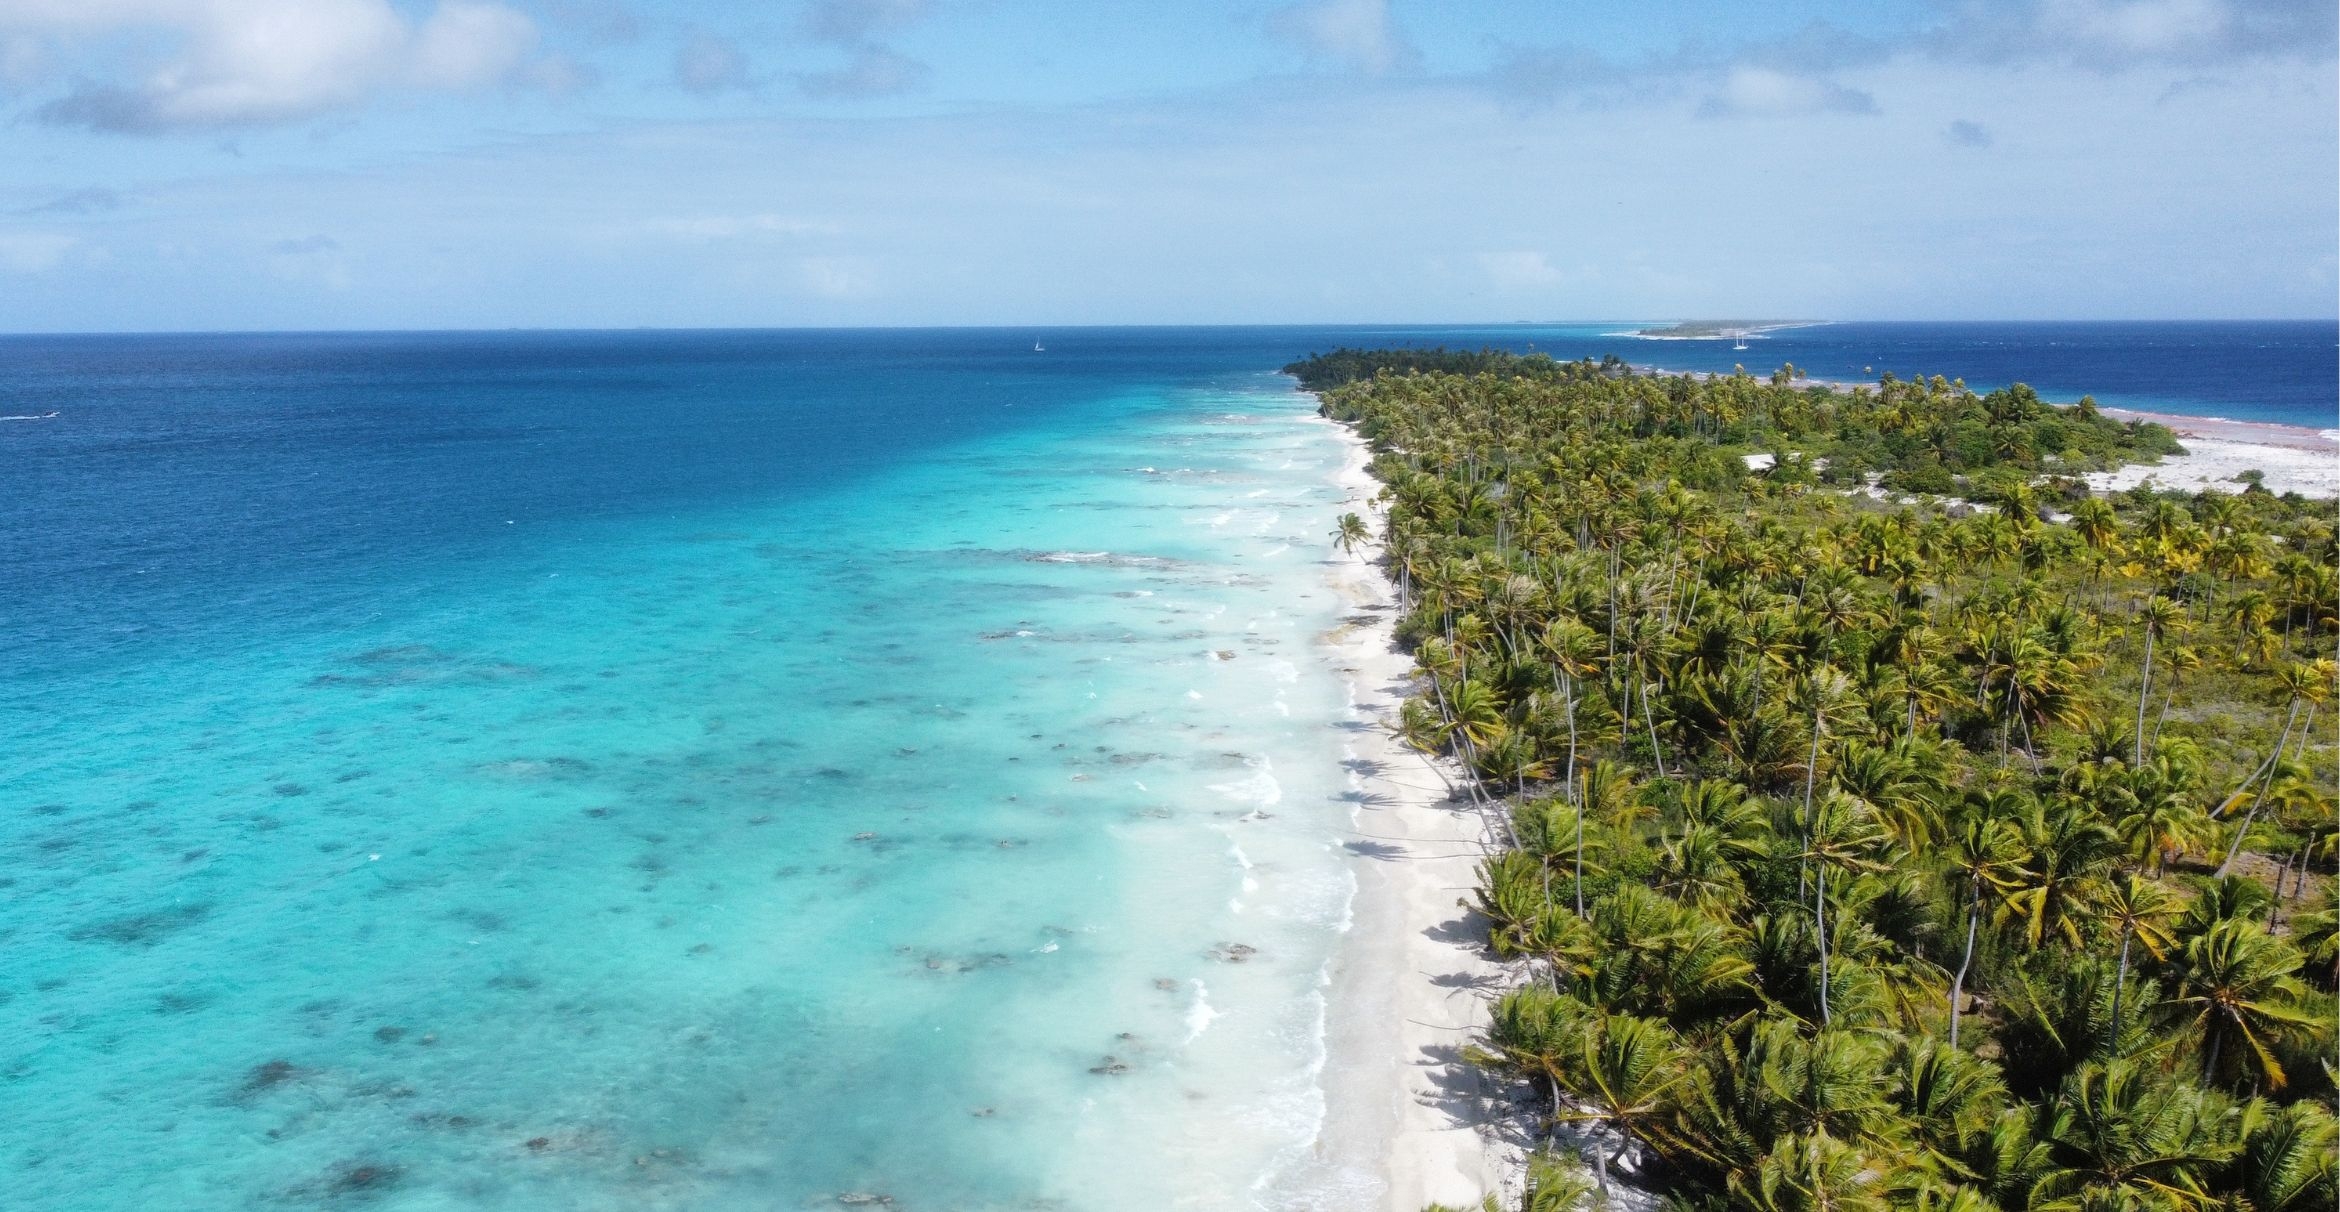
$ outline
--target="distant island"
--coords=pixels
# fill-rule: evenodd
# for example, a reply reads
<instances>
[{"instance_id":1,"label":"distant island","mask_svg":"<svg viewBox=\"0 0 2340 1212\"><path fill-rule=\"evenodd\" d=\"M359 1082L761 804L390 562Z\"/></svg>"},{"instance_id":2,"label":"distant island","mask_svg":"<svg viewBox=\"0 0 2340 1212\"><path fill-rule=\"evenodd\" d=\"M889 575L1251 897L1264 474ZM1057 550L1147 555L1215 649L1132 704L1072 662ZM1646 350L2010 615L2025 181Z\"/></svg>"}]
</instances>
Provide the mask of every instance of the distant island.
<instances>
[{"instance_id":1,"label":"distant island","mask_svg":"<svg viewBox=\"0 0 2340 1212\"><path fill-rule=\"evenodd\" d=\"M1724 320L1685 322L1664 326L1639 328L1627 334L1642 339L1659 340L1707 340L1740 339L1780 330L1813 325L1821 321L1769 321Z\"/></svg>"}]
</instances>

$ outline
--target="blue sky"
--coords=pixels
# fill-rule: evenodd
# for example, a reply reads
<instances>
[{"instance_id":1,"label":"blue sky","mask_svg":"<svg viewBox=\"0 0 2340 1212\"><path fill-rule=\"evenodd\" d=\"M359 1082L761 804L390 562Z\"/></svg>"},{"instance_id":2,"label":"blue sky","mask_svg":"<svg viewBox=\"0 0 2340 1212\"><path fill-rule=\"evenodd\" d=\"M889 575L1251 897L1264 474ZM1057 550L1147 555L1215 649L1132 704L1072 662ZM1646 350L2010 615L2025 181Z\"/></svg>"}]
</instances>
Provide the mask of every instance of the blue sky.
<instances>
[{"instance_id":1,"label":"blue sky","mask_svg":"<svg viewBox=\"0 0 2340 1212\"><path fill-rule=\"evenodd\" d=\"M2107 318L2333 316L2340 287L2335 6L2328 0L1885 0L1770 4L1485 0L792 0L650 4L633 0L0 0L0 330L1504 320L1571 318Z\"/></svg>"}]
</instances>

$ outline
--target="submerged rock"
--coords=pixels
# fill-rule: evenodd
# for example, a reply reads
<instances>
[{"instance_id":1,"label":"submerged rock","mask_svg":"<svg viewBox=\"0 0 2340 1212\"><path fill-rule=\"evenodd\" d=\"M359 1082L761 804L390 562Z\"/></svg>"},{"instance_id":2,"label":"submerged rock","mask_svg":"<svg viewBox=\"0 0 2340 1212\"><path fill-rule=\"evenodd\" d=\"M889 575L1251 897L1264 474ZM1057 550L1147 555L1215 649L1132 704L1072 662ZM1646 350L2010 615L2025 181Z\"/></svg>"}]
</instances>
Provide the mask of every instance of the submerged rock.
<instances>
[{"instance_id":1,"label":"submerged rock","mask_svg":"<svg viewBox=\"0 0 2340 1212\"><path fill-rule=\"evenodd\" d=\"M249 1072L240 1092L248 1096L268 1091L302 1076L303 1071L287 1060L274 1059L256 1066Z\"/></svg>"},{"instance_id":2,"label":"submerged rock","mask_svg":"<svg viewBox=\"0 0 2340 1212\"><path fill-rule=\"evenodd\" d=\"M361 1162L344 1166L335 1175L329 1185L330 1192L339 1195L363 1194L385 1189L396 1184L402 1173L399 1167L375 1162Z\"/></svg>"}]
</instances>

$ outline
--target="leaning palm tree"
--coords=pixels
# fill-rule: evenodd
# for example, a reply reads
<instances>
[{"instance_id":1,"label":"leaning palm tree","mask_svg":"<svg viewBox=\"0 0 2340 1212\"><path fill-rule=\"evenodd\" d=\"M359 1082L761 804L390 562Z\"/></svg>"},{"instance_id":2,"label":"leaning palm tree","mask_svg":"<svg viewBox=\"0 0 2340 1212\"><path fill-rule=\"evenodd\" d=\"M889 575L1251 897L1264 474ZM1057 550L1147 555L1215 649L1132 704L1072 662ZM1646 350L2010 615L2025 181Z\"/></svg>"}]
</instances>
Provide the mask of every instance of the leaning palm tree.
<instances>
[{"instance_id":1,"label":"leaning palm tree","mask_svg":"<svg viewBox=\"0 0 2340 1212\"><path fill-rule=\"evenodd\" d=\"M1336 544L1345 552L1353 555L1357 546L1370 541L1370 532L1366 523L1358 514L1352 512L1341 515L1335 529L1331 532Z\"/></svg>"},{"instance_id":2,"label":"leaning palm tree","mask_svg":"<svg viewBox=\"0 0 2340 1212\"><path fill-rule=\"evenodd\" d=\"M1629 1146L1648 1142L1671 1116L1674 1095L1690 1075L1687 1051L1669 1028L1657 1020L1620 1015L1602 1015L1576 1032L1576 1047L1561 1060L1559 1082L1573 1105L1557 1114L1560 1120L1600 1124L1616 1132L1622 1140L1615 1156L1599 1148L1590 1149L1600 1187L1608 1187L1608 1166L1621 1159Z\"/></svg>"}]
</instances>

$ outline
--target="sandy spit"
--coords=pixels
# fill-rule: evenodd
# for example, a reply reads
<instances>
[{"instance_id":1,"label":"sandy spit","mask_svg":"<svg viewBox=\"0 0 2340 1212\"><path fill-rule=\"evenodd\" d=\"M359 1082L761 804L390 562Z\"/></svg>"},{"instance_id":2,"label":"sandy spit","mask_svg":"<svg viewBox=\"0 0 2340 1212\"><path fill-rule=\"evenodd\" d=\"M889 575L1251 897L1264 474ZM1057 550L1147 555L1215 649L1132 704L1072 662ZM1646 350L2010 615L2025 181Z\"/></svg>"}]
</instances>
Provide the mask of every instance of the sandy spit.
<instances>
[{"instance_id":1,"label":"sandy spit","mask_svg":"<svg viewBox=\"0 0 2340 1212\"><path fill-rule=\"evenodd\" d=\"M2233 477L2249 469L2263 472L2263 485L2274 494L2295 491L2310 497L2340 497L2340 430L2319 430L2287 425L2104 409L2109 416L2162 423L2177 433L2187 453L2152 464L2133 464L2108 472L2091 473L2085 478L2098 491L2122 491L2142 483L2167 490L2241 492L2245 486Z\"/></svg>"}]
</instances>

